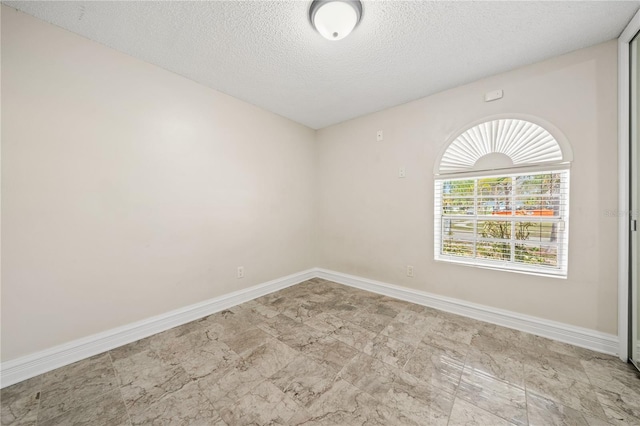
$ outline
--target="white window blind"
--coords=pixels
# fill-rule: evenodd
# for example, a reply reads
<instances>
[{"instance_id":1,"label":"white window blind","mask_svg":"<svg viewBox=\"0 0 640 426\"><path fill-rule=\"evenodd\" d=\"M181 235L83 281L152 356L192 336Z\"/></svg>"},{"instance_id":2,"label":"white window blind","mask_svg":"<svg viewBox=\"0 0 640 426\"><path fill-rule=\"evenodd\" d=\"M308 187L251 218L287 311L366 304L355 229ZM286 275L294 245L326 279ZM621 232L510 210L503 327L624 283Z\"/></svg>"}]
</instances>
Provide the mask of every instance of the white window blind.
<instances>
[{"instance_id":1,"label":"white window blind","mask_svg":"<svg viewBox=\"0 0 640 426\"><path fill-rule=\"evenodd\" d=\"M568 260L569 169L561 170L508 173L485 176L449 178L435 178L435 224L434 246L436 259L479 266L566 277Z\"/></svg>"},{"instance_id":2,"label":"white window blind","mask_svg":"<svg viewBox=\"0 0 640 426\"><path fill-rule=\"evenodd\" d=\"M521 167L529 165L539 165L543 163L554 164L565 163L571 161L570 150L566 145L563 151L559 142L545 129L534 123L518 119L499 119L481 123L465 131L449 144L436 166L436 174L449 174L483 169L478 167L478 160L489 154L502 154L509 158L513 167Z\"/></svg>"}]
</instances>

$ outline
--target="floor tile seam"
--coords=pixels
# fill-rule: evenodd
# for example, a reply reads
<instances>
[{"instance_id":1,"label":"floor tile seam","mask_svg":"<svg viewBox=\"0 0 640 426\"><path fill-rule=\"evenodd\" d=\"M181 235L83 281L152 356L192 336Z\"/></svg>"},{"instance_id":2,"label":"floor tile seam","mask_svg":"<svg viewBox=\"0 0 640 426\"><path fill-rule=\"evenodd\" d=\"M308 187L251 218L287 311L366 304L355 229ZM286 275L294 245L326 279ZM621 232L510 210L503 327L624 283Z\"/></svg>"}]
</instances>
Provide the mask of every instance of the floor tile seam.
<instances>
[{"instance_id":1,"label":"floor tile seam","mask_svg":"<svg viewBox=\"0 0 640 426\"><path fill-rule=\"evenodd\" d=\"M377 333L362 326L352 321L347 319L343 319L332 314L328 314L330 315L342 322L347 324L348 326L352 326L363 331L368 332L375 333L377 334L374 336L374 340L381 332L382 331L378 332ZM334 334L338 329L342 328L342 326L341 326L329 332L329 334Z\"/></svg>"},{"instance_id":2,"label":"floor tile seam","mask_svg":"<svg viewBox=\"0 0 640 426\"><path fill-rule=\"evenodd\" d=\"M452 391L443 387L436 385L430 383L412 373L406 371L402 368L388 364L383 361L378 359L379 358L371 357L382 363L387 367L393 369L397 369L401 371L417 381L419 384L428 386L432 390L443 393L447 394L455 398L455 394L456 394L459 383L456 386L456 390ZM371 356L366 354L364 355Z\"/></svg>"},{"instance_id":3,"label":"floor tile seam","mask_svg":"<svg viewBox=\"0 0 640 426\"><path fill-rule=\"evenodd\" d=\"M604 414L605 418L604 420L610 423L610 419L606 412L605 407L607 407L611 409L614 409L614 411L619 411L614 406L601 402L600 399L596 393L596 400L602 409ZM621 395L616 392L612 392L617 395ZM629 405L628 404L624 403L625 407ZM591 416L597 417L599 416L594 416L592 413ZM579 409L578 411L582 413ZM603 388L598 388L601 389Z\"/></svg>"},{"instance_id":4,"label":"floor tile seam","mask_svg":"<svg viewBox=\"0 0 640 426\"><path fill-rule=\"evenodd\" d=\"M423 379L410 372L406 371L405 368L407 365L413 358L420 348L419 348L421 341L414 349L410 356L408 357L406 362L400 367L389 364L381 360L378 360L389 366L393 368L397 368L422 383L427 383ZM468 356L468 351L465 355L465 360L462 364L462 368L460 370L460 377L458 377L458 383L456 386L456 391L452 392L456 393L462 379L462 372L464 369L466 361ZM438 386L437 389L447 393L453 393ZM435 347L428 344L428 343L424 343L428 346ZM374 357L372 358L379 359Z\"/></svg>"},{"instance_id":5,"label":"floor tile seam","mask_svg":"<svg viewBox=\"0 0 640 426\"><path fill-rule=\"evenodd\" d=\"M329 331L325 331L318 329L320 328L315 327L307 322L308 321L303 321L302 324L307 326L316 331L320 333L324 333L326 335L334 332L336 330ZM316 316L312 317L315 318L315 317Z\"/></svg>"},{"instance_id":6,"label":"floor tile seam","mask_svg":"<svg viewBox=\"0 0 640 426\"><path fill-rule=\"evenodd\" d=\"M615 377L611 374L610 376L606 377L596 375L591 372L587 372L587 376L593 387L605 390L610 392L619 393L619 392L612 391L602 386L597 385L592 381L595 379L605 382L615 381L619 383L623 386L629 388L633 392L640 396L640 375L631 379L625 376L623 377ZM633 370L631 374L636 374ZM623 371L622 374L626 374ZM607 380L612 379L614 380ZM636 387L636 389L633 388Z\"/></svg>"},{"instance_id":7,"label":"floor tile seam","mask_svg":"<svg viewBox=\"0 0 640 426\"><path fill-rule=\"evenodd\" d=\"M347 319L343 319L339 318L340 320L356 326L357 327L362 329L366 331L369 331L373 333L376 333L372 340L375 340L375 338L379 337L386 327L386 325L379 331L377 332L373 331L359 325L352 321Z\"/></svg>"},{"instance_id":8,"label":"floor tile seam","mask_svg":"<svg viewBox=\"0 0 640 426\"><path fill-rule=\"evenodd\" d=\"M407 359L403 365L399 368L403 371L405 371L404 369L411 359L412 360L418 350L419 346L419 345L420 344L416 345L411 353L411 355L407 357ZM408 374L410 374L409 372Z\"/></svg>"},{"instance_id":9,"label":"floor tile seam","mask_svg":"<svg viewBox=\"0 0 640 426\"><path fill-rule=\"evenodd\" d=\"M341 374L344 369L346 366L346 365L340 370L341 371L337 373L336 378L337 379L339 380L343 380L353 386L359 389L360 390L365 391L362 389L353 382L345 377ZM333 382L338 381L336 380ZM349 363L351 362L350 360Z\"/></svg>"},{"instance_id":10,"label":"floor tile seam","mask_svg":"<svg viewBox=\"0 0 640 426\"><path fill-rule=\"evenodd\" d=\"M181 363L180 366L185 372L188 377L189 377L191 381L195 382L196 384L201 380L213 374L213 371L203 376L196 377L194 378L191 374L187 373ZM238 366L237 362L236 364L228 365L228 370L215 382L219 382L221 381L232 373ZM239 358L236 362L245 361L245 359L241 356L236 353Z\"/></svg>"},{"instance_id":11,"label":"floor tile seam","mask_svg":"<svg viewBox=\"0 0 640 426\"><path fill-rule=\"evenodd\" d=\"M507 419L503 417L479 406L472 401L468 401L470 400L460 397L464 401L485 412L504 420L508 423L513 425L517 424ZM455 396L453 402L455 405L455 401L458 396L458 389L460 389L460 385L462 382L462 374L467 366L467 362L469 358L469 351L465 356L463 371L460 374L460 379L456 387ZM524 393L525 403L525 408L526 424L529 425L529 412L527 404L527 392L525 387L524 378L523 380L523 384L521 389ZM501 380L504 384L511 385L511 384L505 381ZM451 410L453 413L453 403L451 406ZM451 418L451 412L449 415L449 421ZM524 371L524 365L523 368Z\"/></svg>"},{"instance_id":12,"label":"floor tile seam","mask_svg":"<svg viewBox=\"0 0 640 426\"><path fill-rule=\"evenodd\" d=\"M230 347L226 342L222 341L221 343L223 343L229 350L230 351L238 357L238 361L243 360L245 359L243 355ZM264 345L265 344L264 342L252 349L248 349L244 352L248 351L252 352L256 349ZM267 338L274 338L278 338L270 334L261 329L256 327L259 330L265 333L270 336ZM182 367L182 361L179 361L179 362ZM201 378L203 377L199 377L198 380ZM205 377L207 376L202 376Z\"/></svg>"},{"instance_id":13,"label":"floor tile seam","mask_svg":"<svg viewBox=\"0 0 640 426\"><path fill-rule=\"evenodd\" d=\"M363 347L363 349L360 349L353 345L343 341L333 336L337 336L336 332L340 327L339 328L330 332L326 335L326 337L330 337L337 341L346 345L350 347L359 352L363 352L364 347L366 347L366 343ZM367 340L368 343L372 340ZM347 320L343 320L343 321L348 322ZM352 324L356 326L358 325L356 324Z\"/></svg>"},{"instance_id":14,"label":"floor tile seam","mask_svg":"<svg viewBox=\"0 0 640 426\"><path fill-rule=\"evenodd\" d=\"M456 392L459 385L460 384L456 385L456 390L452 391L443 387L433 384L417 376L412 373L406 371L402 368L385 363L377 358L373 357L376 360L382 363L387 367L393 370L394 369L400 370L402 373L407 375L414 379L421 385L427 386L431 390L438 392L447 394L451 396L455 399Z\"/></svg>"},{"instance_id":15,"label":"floor tile seam","mask_svg":"<svg viewBox=\"0 0 640 426\"><path fill-rule=\"evenodd\" d=\"M455 343L459 343L464 345L467 347L464 353L464 361L458 361L458 359L455 359L456 362L463 364L463 368L465 366L469 356L473 349L477 350L484 353L484 352L474 347L470 344L466 344L466 343L444 338L445 339ZM449 351L457 352L457 349L449 349L442 346L438 346L433 342L429 342L425 341L423 336L423 339L419 342L418 346L425 345L431 348L434 348L446 353ZM434 337L442 337L437 335ZM426 337L428 333L424 335Z\"/></svg>"},{"instance_id":16,"label":"floor tile seam","mask_svg":"<svg viewBox=\"0 0 640 426\"><path fill-rule=\"evenodd\" d=\"M59 414L54 417L43 419L41 420L44 421L52 420L64 414L77 409L89 406L93 402L99 399L108 393L113 392L117 389L120 391L121 389L119 377L111 360L110 353L109 355L110 365L115 379L116 379L115 387L109 390L103 392L89 399L84 399L81 405L63 411ZM40 391L40 397L38 401L38 408L37 419L40 419L40 413L43 391ZM109 354L109 351L105 352Z\"/></svg>"},{"instance_id":17,"label":"floor tile seam","mask_svg":"<svg viewBox=\"0 0 640 426\"><path fill-rule=\"evenodd\" d=\"M599 390L607 393L611 393L622 396L626 394L616 391L615 391L593 384L592 386L594 389L594 391ZM631 391L637 394L640 402L640 391L636 391L632 389L631 390ZM628 387L625 383L622 383L623 386ZM639 406L640 408L640 403Z\"/></svg>"},{"instance_id":18,"label":"floor tile seam","mask_svg":"<svg viewBox=\"0 0 640 426\"><path fill-rule=\"evenodd\" d=\"M149 407L170 397L184 389L189 383L195 382L181 365L179 365L183 372L185 376L188 380L184 383L180 385L176 390L166 391L151 404L147 404ZM173 374L166 380L162 382L158 385L153 386L155 387L160 387L165 384L169 382L178 375L177 374ZM173 367L177 365L172 364Z\"/></svg>"},{"instance_id":19,"label":"floor tile seam","mask_svg":"<svg viewBox=\"0 0 640 426\"><path fill-rule=\"evenodd\" d=\"M523 386L519 386L511 383L505 380L503 380L492 375L484 372L481 372L482 375L491 379L491 380L499 382L505 385L509 388L514 388L519 391L522 391L525 395L525 400L526 398L526 390L523 383ZM462 383L462 376L460 379L460 383ZM473 385L473 383L467 382L466 383ZM463 373L464 375L464 369L463 371L462 375ZM478 370L476 369L474 368L474 370ZM504 419L507 420L508 422L508 419Z\"/></svg>"},{"instance_id":20,"label":"floor tile seam","mask_svg":"<svg viewBox=\"0 0 640 426\"><path fill-rule=\"evenodd\" d=\"M112 355L111 356L111 351L108 351L109 360L112 367L116 376L120 398L125 409L126 414L129 422L129 426L133 424L131 418L130 413L125 400L124 395L122 391L122 386L120 386L121 380L119 376L119 374L115 366Z\"/></svg>"},{"instance_id":21,"label":"floor tile seam","mask_svg":"<svg viewBox=\"0 0 640 426\"><path fill-rule=\"evenodd\" d=\"M38 390L36 393L37 397L38 396L37 400L37 404L35 408L35 426L37 426L38 422L39 409L40 405L41 395L41 390ZM13 410L10 411L13 413ZM12 423L9 424L13 424L13 421ZM37 394L40 393L40 395ZM18 418L14 419L17 420L17 419Z\"/></svg>"},{"instance_id":22,"label":"floor tile seam","mask_svg":"<svg viewBox=\"0 0 640 426\"><path fill-rule=\"evenodd\" d=\"M115 378L114 388L120 386L118 380L118 376L117 376L114 371L113 376L114 380ZM41 391L40 396L40 400L44 399L43 396L47 396L51 394L51 392L45 392ZM95 396L90 399L91 401L98 397L111 391L112 390L107 390ZM76 380L82 385L86 384L88 382L85 380L80 380L80 378L76 378L75 380ZM108 381L108 377L106 380ZM65 382L68 383L68 381Z\"/></svg>"},{"instance_id":23,"label":"floor tile seam","mask_svg":"<svg viewBox=\"0 0 640 426\"><path fill-rule=\"evenodd\" d=\"M169 392L166 391L151 403L144 404L148 408L149 408L161 402L179 392L188 384L195 381L185 371L185 375L189 380L181 385L178 389L173 390ZM167 380L161 383L161 385L166 383L172 380L176 375L174 374ZM120 389L122 390L122 386ZM158 385L154 386L155 387Z\"/></svg>"},{"instance_id":24,"label":"floor tile seam","mask_svg":"<svg viewBox=\"0 0 640 426\"><path fill-rule=\"evenodd\" d=\"M615 393L616 394L621 395L620 393L607 389L594 383L593 382L590 374L586 373L587 377L591 386L593 387L594 391L598 389L607 392ZM622 383L623 387L628 385L626 383ZM606 405L601 403L600 403L599 399L598 398L598 402L602 405ZM620 380L616 379L614 379L619 381L620 383ZM636 393L640 394L640 391ZM596 399L597 397L597 392L596 394Z\"/></svg>"},{"instance_id":25,"label":"floor tile seam","mask_svg":"<svg viewBox=\"0 0 640 426\"><path fill-rule=\"evenodd\" d=\"M211 409L222 421L226 424L226 423L222 417L219 410L214 406L212 402L208 397L200 388L197 383L197 381L193 381L194 384L200 397L203 397L206 402L208 402Z\"/></svg>"},{"instance_id":26,"label":"floor tile seam","mask_svg":"<svg viewBox=\"0 0 640 426\"><path fill-rule=\"evenodd\" d=\"M190 379L193 379L184 366L180 359L174 359L172 356L171 359L167 358L163 358L155 349L152 348L147 350L154 354L157 358L163 364L162 366L164 371L170 370L174 368L180 369L184 375ZM169 380L176 376L174 373ZM119 387L123 387L126 385L122 385ZM166 381L161 383L162 384L166 383ZM182 389L183 385L178 390Z\"/></svg>"},{"instance_id":27,"label":"floor tile seam","mask_svg":"<svg viewBox=\"0 0 640 426\"><path fill-rule=\"evenodd\" d=\"M282 402L286 398L288 398L294 403L296 407L296 411L291 414L287 419L283 419L285 422L285 424L288 424L290 419L297 413L301 410L305 410L305 407L301 404L295 399L286 394L285 392L281 390L282 394L283 394L281 399L277 402L276 406ZM267 381L277 388L271 381L267 380L265 381Z\"/></svg>"},{"instance_id":28,"label":"floor tile seam","mask_svg":"<svg viewBox=\"0 0 640 426\"><path fill-rule=\"evenodd\" d=\"M554 374L560 377L561 378L576 382L587 386L591 388L595 388L597 386L594 386L591 382L587 374L587 382L578 379L562 372L558 372L558 371L554 369ZM527 377L526 368L526 367L530 367L535 369L538 370L539 368L525 361L523 362L525 369L525 381Z\"/></svg>"},{"instance_id":29,"label":"floor tile seam","mask_svg":"<svg viewBox=\"0 0 640 426\"><path fill-rule=\"evenodd\" d=\"M493 415L494 416L504 420L508 423L516 426L520 424L513 421L499 414L493 412L488 409L479 406L471 400L462 396L460 396L461 399L471 404L480 409ZM526 418L527 419L525 425L529 425L528 418L527 406L526 395L526 389L519 389L523 391L525 400L525 405L524 410Z\"/></svg>"},{"instance_id":30,"label":"floor tile seam","mask_svg":"<svg viewBox=\"0 0 640 426\"><path fill-rule=\"evenodd\" d=\"M333 332L330 332L326 334L321 338L327 338L333 340L333 341L338 343L343 344L350 347L350 348L354 349L359 352L363 352L352 346L341 341L332 336ZM349 361L354 358L352 357ZM292 349L296 350L295 348Z\"/></svg>"},{"instance_id":31,"label":"floor tile seam","mask_svg":"<svg viewBox=\"0 0 640 426\"><path fill-rule=\"evenodd\" d=\"M519 385L508 381L492 374L482 371L481 372L482 375L491 379L495 381L501 382L501 383L519 390L526 391L524 381L525 383L524 376L524 371L523 374L523 384ZM462 375L464 375L464 371L468 368L472 370L480 370L472 366L467 365L465 359L465 363L462 370Z\"/></svg>"},{"instance_id":32,"label":"floor tile seam","mask_svg":"<svg viewBox=\"0 0 640 426\"><path fill-rule=\"evenodd\" d=\"M531 392L527 389L526 382L523 378L523 385L525 393L525 403L527 420L527 424L530 424L529 413L529 392ZM524 366L523 365L523 370L524 370ZM524 375L524 371L523 372Z\"/></svg>"},{"instance_id":33,"label":"floor tile seam","mask_svg":"<svg viewBox=\"0 0 640 426\"><path fill-rule=\"evenodd\" d=\"M457 385L453 394L453 397L447 420L447 426L449 426L450 421L451 423L451 418L453 411L454 406L457 398L458 398L457 394L460 386L460 380ZM465 359L466 361L466 356Z\"/></svg>"},{"instance_id":34,"label":"floor tile seam","mask_svg":"<svg viewBox=\"0 0 640 426\"><path fill-rule=\"evenodd\" d=\"M82 376L87 373L94 372L100 368L107 369L110 367L101 366L92 366L85 371L80 374L73 374L65 376L59 377L55 381L51 382L46 382L45 379L46 377L51 376L59 370L62 370L73 365L85 362L92 358L100 356L101 357L106 356L109 351L104 351L99 354L86 358L81 359L71 364L43 373L42 374L42 382L40 388L41 395L46 393L50 388L52 383L66 383L79 380L83 380Z\"/></svg>"},{"instance_id":35,"label":"floor tile seam","mask_svg":"<svg viewBox=\"0 0 640 426\"><path fill-rule=\"evenodd\" d=\"M500 415L492 412L487 409L478 406L477 404L470 400L461 396L457 396L454 400L454 404L456 399L459 398L463 401L469 404L474 406L475 408L480 410L483 412L487 413L492 416L499 418L499 419L503 420L509 424L515 426L520 426L519 424ZM529 425L528 417L528 413L524 413L527 414L527 419L525 425L521 426L525 426Z\"/></svg>"},{"instance_id":36,"label":"floor tile seam","mask_svg":"<svg viewBox=\"0 0 640 426\"><path fill-rule=\"evenodd\" d=\"M348 379L342 376L342 372L350 362L358 356L357 354L347 362L340 371L337 376L340 379L345 381L373 398L378 401L382 401L372 395L367 391ZM396 368L404 372L403 370L396 367L390 365L374 357L363 352L360 353L363 355L372 358L372 360L377 361L383 364L386 368L390 368L392 370ZM406 373L418 381L422 382L416 377L408 373Z\"/></svg>"},{"instance_id":37,"label":"floor tile seam","mask_svg":"<svg viewBox=\"0 0 640 426\"><path fill-rule=\"evenodd\" d=\"M525 376L525 390L526 392L538 397L549 400L560 405L566 406L573 409L580 411L580 409L567 404L555 397L554 396L541 393L534 390L529 389L526 378Z\"/></svg>"},{"instance_id":38,"label":"floor tile seam","mask_svg":"<svg viewBox=\"0 0 640 426\"><path fill-rule=\"evenodd\" d=\"M292 398L285 394L285 397L289 397L289 398L296 406L296 411L291 414L291 416L288 416L286 420L282 419L285 420L285 424L289 424L289 421L301 410L305 410L305 408L296 400ZM278 404L284 400L284 398L278 403Z\"/></svg>"},{"instance_id":39,"label":"floor tile seam","mask_svg":"<svg viewBox=\"0 0 640 426\"><path fill-rule=\"evenodd\" d=\"M268 380L261 376L261 380L256 383L251 389L244 393L238 396L237 399L231 398L228 399L232 401L231 406L235 405L239 400L248 394L251 390L256 388L263 383ZM213 402L206 393L201 390L196 381L196 385L198 388L198 393L199 391L209 403L212 407L215 412L219 415L222 420L226 423L222 417L219 411L215 406ZM234 391L230 391L223 393L222 398L227 397ZM159 400L150 405L154 405L161 400ZM165 397L163 396L162 400Z\"/></svg>"},{"instance_id":40,"label":"floor tile seam","mask_svg":"<svg viewBox=\"0 0 640 426\"><path fill-rule=\"evenodd\" d=\"M580 356L563 352L560 352L552 348L551 347L550 351L554 353L554 355L558 355L563 356L574 358L579 361L582 361L582 359Z\"/></svg>"},{"instance_id":41,"label":"floor tile seam","mask_svg":"<svg viewBox=\"0 0 640 426\"><path fill-rule=\"evenodd\" d=\"M524 362L522 365L522 387L524 391L525 405L526 424L529 425L530 423L529 417L528 396L528 392L526 386L525 379L524 366Z\"/></svg>"},{"instance_id":42,"label":"floor tile seam","mask_svg":"<svg viewBox=\"0 0 640 426\"><path fill-rule=\"evenodd\" d=\"M278 387L270 380L268 381L272 384L277 388L280 389L283 394L291 399L301 411L308 411L306 406L299 401L299 400L288 395L285 392L288 388L295 380L294 378L289 385L288 384L284 391ZM333 379L332 385L336 382L337 376ZM314 400L310 405L313 404Z\"/></svg>"},{"instance_id":43,"label":"floor tile seam","mask_svg":"<svg viewBox=\"0 0 640 426\"><path fill-rule=\"evenodd\" d=\"M420 339L417 346L419 346L424 341L425 337L429 334L429 330L427 329L420 335ZM414 327L419 328L421 327L411 326ZM426 342L425 343L426 345Z\"/></svg>"},{"instance_id":44,"label":"floor tile seam","mask_svg":"<svg viewBox=\"0 0 640 426\"><path fill-rule=\"evenodd\" d=\"M527 394L531 393L534 396L544 399L550 400L558 405L565 406L581 414L582 417L587 416L595 417L606 422L608 424L613 425L603 408L604 416L602 417L598 416L591 413L586 413L579 408L576 408L566 404L565 403L554 398L549 396L542 395L534 391L527 390ZM601 403L597 398L596 400L600 406L605 406L606 404Z\"/></svg>"},{"instance_id":45,"label":"floor tile seam","mask_svg":"<svg viewBox=\"0 0 640 426\"><path fill-rule=\"evenodd\" d=\"M530 352L533 350L542 350L547 351L549 356L554 357L568 357L573 358L579 362L582 367L581 361L585 360L578 355L560 352L552 348L546 348L542 346L537 346L533 345L529 342L524 342L520 340L514 342L513 339L504 339L504 338L491 335L492 338L508 344L514 344L514 347L517 352L522 358L522 362L525 363L528 359L532 359ZM532 333L521 332L534 337L542 337ZM542 355L546 358L548 356ZM550 339L552 342L556 342ZM571 344L566 345L573 346Z\"/></svg>"},{"instance_id":46,"label":"floor tile seam","mask_svg":"<svg viewBox=\"0 0 640 426\"><path fill-rule=\"evenodd\" d=\"M532 363L537 362L542 358L546 361L553 359L555 356L555 361L562 363L564 365L571 365L562 359L556 357L560 355L568 357L575 359L584 373L585 377L589 380L588 374L587 374L585 369L579 361L581 361L580 358L575 357L568 355L558 353L554 353L547 356L543 354L538 357L535 357L530 354L523 354L522 362L530 366L536 366Z\"/></svg>"},{"instance_id":47,"label":"floor tile seam","mask_svg":"<svg viewBox=\"0 0 640 426\"><path fill-rule=\"evenodd\" d=\"M282 332L277 335L272 335L266 331L264 332L270 335L270 336L294 351L308 359L305 353L299 349L292 346L281 340ZM331 338L331 332L324 332L313 327L307 324L302 323L306 326L323 334L319 339L327 337ZM289 365L293 360L286 364ZM334 340L338 341L337 339L333 339ZM282 368L279 370L278 371L282 370ZM265 330L259 329L263 331ZM258 345L261 346L263 345ZM283 367L284 368L287 366Z\"/></svg>"},{"instance_id":48,"label":"floor tile seam","mask_svg":"<svg viewBox=\"0 0 640 426\"><path fill-rule=\"evenodd\" d=\"M363 389L359 386L341 377L341 380L343 380L351 385L357 389L361 392L365 394L373 400L377 402L381 405L387 408L400 411L396 408L387 403L385 400L376 397L367 391ZM392 390L390 389L384 394L386 395Z\"/></svg>"},{"instance_id":49,"label":"floor tile seam","mask_svg":"<svg viewBox=\"0 0 640 426\"><path fill-rule=\"evenodd\" d=\"M121 395L121 391L120 388L116 388L104 393L99 396L88 401L85 401L80 405L64 411L58 414L53 417L42 419L37 419L37 423L49 421L53 421L57 419L74 411L80 410L84 410L91 406L91 403L96 401L100 398L108 394L118 392L119 395ZM125 405L125 411L126 409L126 403ZM127 416L128 418L128 411Z\"/></svg>"},{"instance_id":50,"label":"floor tile seam","mask_svg":"<svg viewBox=\"0 0 640 426\"><path fill-rule=\"evenodd\" d=\"M275 372L265 380L269 381L272 384L277 388L281 390L282 393L286 395L286 390L294 383L296 379L292 378L283 389L274 384L271 378L286 368L296 360L296 357L295 357L284 366ZM294 348L292 348L284 342L280 342L298 352L297 356L303 356L306 360L310 360L306 355L299 351ZM297 403L297 401L292 398L291 399Z\"/></svg>"},{"instance_id":51,"label":"floor tile seam","mask_svg":"<svg viewBox=\"0 0 640 426\"><path fill-rule=\"evenodd\" d=\"M550 395L544 395L533 390L527 388L526 393L544 399L549 400L561 406L565 406L574 410L578 412L582 415L587 415L592 416L611 424L609 418L604 411L603 404L598 400L596 395L596 401L603 410L603 416L599 416L593 413L585 413L581 408L574 406L568 404Z\"/></svg>"}]
</instances>

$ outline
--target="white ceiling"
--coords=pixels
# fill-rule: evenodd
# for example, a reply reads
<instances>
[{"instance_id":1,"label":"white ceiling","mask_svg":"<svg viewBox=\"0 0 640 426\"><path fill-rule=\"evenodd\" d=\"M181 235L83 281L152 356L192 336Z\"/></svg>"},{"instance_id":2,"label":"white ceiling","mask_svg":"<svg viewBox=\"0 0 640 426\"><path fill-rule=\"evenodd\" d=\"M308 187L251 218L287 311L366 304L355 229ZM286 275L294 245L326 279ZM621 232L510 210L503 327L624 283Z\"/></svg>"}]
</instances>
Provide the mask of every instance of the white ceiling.
<instances>
[{"instance_id":1,"label":"white ceiling","mask_svg":"<svg viewBox=\"0 0 640 426\"><path fill-rule=\"evenodd\" d=\"M464 1L364 1L362 21L350 36L338 42L324 40L308 23L308 9L311 1L283 1L133 2L74 1L70 2L36 2L4 1L10 6L128 54L316 129L419 98L484 77L615 38L619 35L640 5L639 1L512 1L504 2Z\"/></svg>"}]
</instances>

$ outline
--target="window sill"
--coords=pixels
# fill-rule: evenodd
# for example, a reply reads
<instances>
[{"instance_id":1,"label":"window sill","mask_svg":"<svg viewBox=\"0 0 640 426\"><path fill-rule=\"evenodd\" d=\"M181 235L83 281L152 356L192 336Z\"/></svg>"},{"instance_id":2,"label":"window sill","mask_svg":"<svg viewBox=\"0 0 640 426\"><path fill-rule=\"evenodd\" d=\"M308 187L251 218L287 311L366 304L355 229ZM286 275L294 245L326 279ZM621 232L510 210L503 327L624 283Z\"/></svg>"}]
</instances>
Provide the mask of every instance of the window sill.
<instances>
[{"instance_id":1,"label":"window sill","mask_svg":"<svg viewBox=\"0 0 640 426\"><path fill-rule=\"evenodd\" d=\"M564 279L568 279L568 273L564 271L551 271L547 272L525 267L504 266L499 263L492 264L488 262L476 262L441 256L437 256L433 259L439 263L454 264L469 267L485 269L505 272L509 272L530 275L548 278Z\"/></svg>"}]
</instances>

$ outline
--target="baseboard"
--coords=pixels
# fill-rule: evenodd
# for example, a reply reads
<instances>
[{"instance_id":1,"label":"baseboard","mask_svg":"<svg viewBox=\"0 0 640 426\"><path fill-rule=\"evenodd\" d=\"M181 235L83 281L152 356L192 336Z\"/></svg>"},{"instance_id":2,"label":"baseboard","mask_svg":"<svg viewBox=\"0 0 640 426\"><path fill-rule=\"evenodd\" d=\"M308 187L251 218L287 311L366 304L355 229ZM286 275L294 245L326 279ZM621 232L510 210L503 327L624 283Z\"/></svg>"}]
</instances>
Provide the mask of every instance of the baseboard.
<instances>
[{"instance_id":1,"label":"baseboard","mask_svg":"<svg viewBox=\"0 0 640 426\"><path fill-rule=\"evenodd\" d=\"M360 277L319 268L314 268L248 288L140 321L60 345L16 359L5 362L0 365L0 387L6 387L35 376L189 322L316 277L368 291L503 326L515 329L604 353L616 355L619 343L617 336L588 329L451 298L428 293Z\"/></svg>"},{"instance_id":2,"label":"baseboard","mask_svg":"<svg viewBox=\"0 0 640 426\"><path fill-rule=\"evenodd\" d=\"M310 269L208 300L130 324L60 345L19 358L2 363L0 367L0 387L6 387L43 373L104 352L166 330L198 319L259 297L302 282L315 277L317 273L315 269Z\"/></svg>"},{"instance_id":3,"label":"baseboard","mask_svg":"<svg viewBox=\"0 0 640 426\"><path fill-rule=\"evenodd\" d=\"M509 311L415 290L369 279L319 268L315 270L318 277L345 285L403 300L479 320L518 330L603 353L617 355L619 347L618 337L614 335L576 326Z\"/></svg>"}]
</instances>

